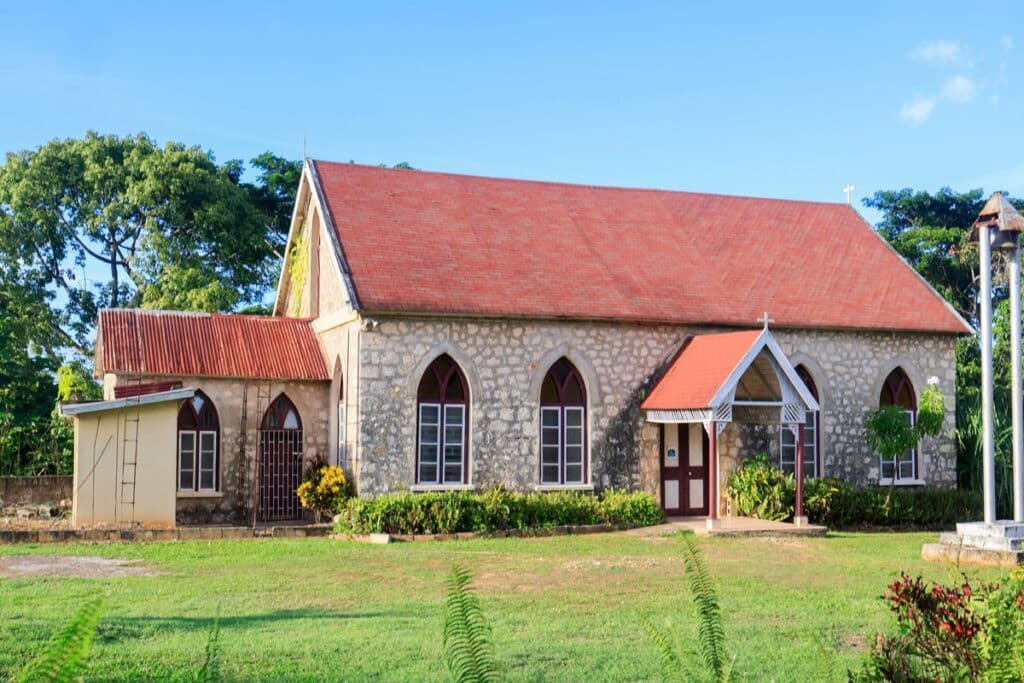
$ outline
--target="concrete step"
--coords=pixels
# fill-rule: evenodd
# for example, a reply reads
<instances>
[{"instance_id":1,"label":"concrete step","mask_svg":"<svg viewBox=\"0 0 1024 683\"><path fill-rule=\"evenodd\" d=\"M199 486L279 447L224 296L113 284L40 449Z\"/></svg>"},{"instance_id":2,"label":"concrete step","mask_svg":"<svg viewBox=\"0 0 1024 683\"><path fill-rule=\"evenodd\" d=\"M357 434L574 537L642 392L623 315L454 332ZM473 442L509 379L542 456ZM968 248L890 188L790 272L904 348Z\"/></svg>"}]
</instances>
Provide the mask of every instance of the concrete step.
<instances>
[{"instance_id":1,"label":"concrete step","mask_svg":"<svg viewBox=\"0 0 1024 683\"><path fill-rule=\"evenodd\" d=\"M1024 553L1009 551L988 550L975 548L961 547L945 543L934 543L932 544L924 544L922 548L922 558L926 560L967 564L999 565L1005 567L1011 567L1019 565L1024 559Z\"/></svg>"},{"instance_id":2,"label":"concrete step","mask_svg":"<svg viewBox=\"0 0 1024 683\"><path fill-rule=\"evenodd\" d=\"M1017 552L1022 550L1022 543L1024 543L1024 539L1016 538L1005 538L994 536L968 534L955 534L953 539L940 536L940 541L952 545L990 550L1007 551Z\"/></svg>"},{"instance_id":3,"label":"concrete step","mask_svg":"<svg viewBox=\"0 0 1024 683\"><path fill-rule=\"evenodd\" d=\"M982 536L998 538L1024 539L1024 523L1007 520L1001 520L988 524L981 522L974 522L958 523L956 526L958 534L965 536Z\"/></svg>"}]
</instances>

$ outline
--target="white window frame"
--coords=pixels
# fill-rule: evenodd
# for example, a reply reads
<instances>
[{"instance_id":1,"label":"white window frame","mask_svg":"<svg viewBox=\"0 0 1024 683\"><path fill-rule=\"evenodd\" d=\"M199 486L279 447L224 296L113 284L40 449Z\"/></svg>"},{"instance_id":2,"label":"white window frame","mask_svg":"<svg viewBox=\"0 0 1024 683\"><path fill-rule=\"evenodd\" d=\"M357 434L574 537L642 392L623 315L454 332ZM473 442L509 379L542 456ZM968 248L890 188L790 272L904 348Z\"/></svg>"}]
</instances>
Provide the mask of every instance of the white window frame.
<instances>
[{"instance_id":1,"label":"white window frame","mask_svg":"<svg viewBox=\"0 0 1024 683\"><path fill-rule=\"evenodd\" d=\"M918 452L916 447L906 451L910 458L897 456L888 460L879 455L879 475L881 483L919 483L917 466L918 458ZM916 410L904 409L904 413L909 416L910 425L916 428ZM901 466L905 464L910 464L911 476L901 476ZM892 476L885 476L885 465L890 465L892 469Z\"/></svg>"},{"instance_id":2,"label":"white window frame","mask_svg":"<svg viewBox=\"0 0 1024 683\"><path fill-rule=\"evenodd\" d=\"M345 439L346 429L346 407L344 401L338 401L337 408L337 462L338 466L344 469L348 468L346 443Z\"/></svg>"},{"instance_id":3,"label":"white window frame","mask_svg":"<svg viewBox=\"0 0 1024 683\"><path fill-rule=\"evenodd\" d=\"M419 403L419 409L417 435L416 466L416 480L419 484L436 485L443 476L441 472L441 456L442 428L443 421L441 403ZM422 476L423 461L422 457L423 447L434 445L434 459L435 475L433 480L424 480ZM425 426L435 427L437 431L436 441L431 442L423 442L423 431ZM425 423L424 418L424 409L432 408L436 410L436 422Z\"/></svg>"},{"instance_id":4,"label":"white window frame","mask_svg":"<svg viewBox=\"0 0 1024 683\"><path fill-rule=\"evenodd\" d=\"M198 445L196 431L178 431L178 452L176 473L177 475L177 491L195 491L196 474L197 470ZM191 437L192 441L192 446L190 450L192 458L192 465L189 469L182 468L182 455L184 451L182 441L185 436ZM181 486L182 476L185 472L188 472L192 483L186 488Z\"/></svg>"},{"instance_id":5,"label":"white window frame","mask_svg":"<svg viewBox=\"0 0 1024 683\"><path fill-rule=\"evenodd\" d=\"M200 430L196 432L196 453L197 457L195 471L195 490L202 491L217 491L218 451L218 443L217 432L212 430ZM202 458L204 451L202 445L203 435L209 435L212 440L212 466L208 468L202 467ZM202 474L209 473L212 478L212 486L208 487L202 487Z\"/></svg>"},{"instance_id":6,"label":"white window frame","mask_svg":"<svg viewBox=\"0 0 1024 683\"><path fill-rule=\"evenodd\" d=\"M467 403L436 403L421 402L419 406L417 433L416 466L416 487L456 487L465 485L467 461ZM445 457L448 446L447 431L449 426L453 427L458 426L460 430L460 438L457 445L460 453L458 480L446 479L445 468ZM434 480L426 480L422 478L421 460L423 446L434 446L436 471ZM436 424L432 422L425 425L437 428L437 441L424 443L423 438L423 413L425 408L435 408L438 416ZM448 418L449 410L457 410L459 415L458 423L450 423Z\"/></svg>"},{"instance_id":7,"label":"white window frame","mask_svg":"<svg viewBox=\"0 0 1024 683\"><path fill-rule=\"evenodd\" d=\"M540 450L539 465L540 486L545 487L585 487L589 481L589 469L586 406L561 406L549 405L541 406L539 444ZM566 452L568 446L576 444L568 444L567 431L578 428L568 426L567 413L577 413L580 417L579 429L580 433L580 461L571 464L580 466L580 479L571 481L567 477L567 470L570 465ZM544 480L544 470L545 468L544 453L545 447L557 446L558 456L558 481ZM544 438L545 430L557 429L557 444L545 443ZM551 413L557 415L557 426L544 426L544 413Z\"/></svg>"},{"instance_id":8,"label":"white window frame","mask_svg":"<svg viewBox=\"0 0 1024 683\"><path fill-rule=\"evenodd\" d=\"M466 428L466 406L462 404L444 404L443 409L443 431L441 435L442 446L441 451L443 471L439 471L439 485L448 485L453 484L460 485L464 483L465 468ZM459 457L458 464L458 477L452 481L447 478L448 457L448 448L458 448ZM457 444L449 444L448 431L450 425L453 429L456 425L449 423L449 412L458 410L458 422L459 436Z\"/></svg>"},{"instance_id":9,"label":"white window frame","mask_svg":"<svg viewBox=\"0 0 1024 683\"><path fill-rule=\"evenodd\" d=\"M804 467L803 474L805 478L815 478L819 476L818 430L820 424L819 413L815 411L806 411L805 416ZM785 472L795 474L796 444L799 434L797 430L793 430L783 425L781 431L779 441L780 448L779 457L779 468ZM809 440L805 437L808 426L808 417L812 420L812 428L814 432L814 438ZM808 472L808 446L813 454L813 471ZM792 439L790 444L785 443L787 432Z\"/></svg>"},{"instance_id":10,"label":"white window frame","mask_svg":"<svg viewBox=\"0 0 1024 683\"><path fill-rule=\"evenodd\" d=\"M541 406L540 463L540 482L542 486L558 486L562 484L564 479L562 467L563 422L561 406ZM544 467L551 467L553 464L557 467L558 476L556 481L545 480ZM545 447L549 448L554 447L556 451L557 462L551 463L545 463L544 456ZM545 443L544 436L545 430L554 430L557 439L556 443ZM556 426L546 426L544 422L545 412L556 415Z\"/></svg>"}]
</instances>

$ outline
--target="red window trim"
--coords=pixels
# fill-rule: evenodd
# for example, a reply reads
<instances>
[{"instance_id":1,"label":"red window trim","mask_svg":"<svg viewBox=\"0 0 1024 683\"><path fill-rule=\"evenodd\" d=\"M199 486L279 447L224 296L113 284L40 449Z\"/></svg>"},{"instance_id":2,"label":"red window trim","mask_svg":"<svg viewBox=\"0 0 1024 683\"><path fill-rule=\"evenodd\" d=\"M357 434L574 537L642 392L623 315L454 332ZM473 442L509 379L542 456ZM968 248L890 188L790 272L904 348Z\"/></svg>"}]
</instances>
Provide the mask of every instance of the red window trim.
<instances>
[{"instance_id":1,"label":"red window trim","mask_svg":"<svg viewBox=\"0 0 1024 683\"><path fill-rule=\"evenodd\" d=\"M414 460L414 483L421 486L420 473L421 405L439 405L438 430L438 481L425 483L424 486L437 486L466 485L469 481L470 394L468 384L459 364L447 354L442 354L433 360L424 372L417 390L415 451ZM463 426L462 475L459 483L444 481L443 466L446 422L445 417L445 407L459 405L463 407ZM423 384L429 373L433 375L438 387L437 398L424 396ZM454 376L459 382L463 399L447 399L448 386ZM445 363L451 364L442 376L442 366Z\"/></svg>"},{"instance_id":2,"label":"red window trim","mask_svg":"<svg viewBox=\"0 0 1024 683\"><path fill-rule=\"evenodd\" d=\"M555 385L558 401L540 401L538 432L539 454L538 462L540 486L586 486L590 483L589 460L589 446L587 392L586 385L576 366L567 358L563 357L554 362L548 370L541 384L541 396L543 397L545 385L550 378ZM582 408L582 482L566 483L565 431L566 429L565 408ZM559 408L559 482L545 482L543 468L543 408ZM565 394L571 380L578 382L581 397L580 402L567 402ZM553 373L560 363L567 365L569 369L563 381L559 383L557 375Z\"/></svg>"},{"instance_id":3,"label":"red window trim","mask_svg":"<svg viewBox=\"0 0 1024 683\"><path fill-rule=\"evenodd\" d=\"M176 442L176 491L221 491L221 463L222 459L221 440L221 428L219 422L219 414L213 401L202 390L197 390L191 399L186 399L179 410L177 419ZM214 489L209 489L200 488L200 433L214 432L215 446ZM180 489L181 441L180 435L184 432L190 432L194 434L193 488L189 489ZM208 410L212 417L213 425L203 425L200 421L200 414ZM195 409L193 402L196 397L200 397L204 402L203 407L198 413ZM192 426L182 426L183 417L187 414L192 422Z\"/></svg>"},{"instance_id":4,"label":"red window trim","mask_svg":"<svg viewBox=\"0 0 1024 683\"><path fill-rule=\"evenodd\" d=\"M917 423L917 399L913 384L904 369L898 366L889 373L883 382L879 398L879 406L886 406L891 405L903 408L912 414L913 424ZM918 450L915 446L911 451L913 465L914 479L918 478L920 474L920 467ZM903 479L899 472L899 457L893 462L894 468L892 479L896 481ZM905 387L911 404L908 406L900 402L899 397ZM881 479L881 466L878 474Z\"/></svg>"}]
</instances>

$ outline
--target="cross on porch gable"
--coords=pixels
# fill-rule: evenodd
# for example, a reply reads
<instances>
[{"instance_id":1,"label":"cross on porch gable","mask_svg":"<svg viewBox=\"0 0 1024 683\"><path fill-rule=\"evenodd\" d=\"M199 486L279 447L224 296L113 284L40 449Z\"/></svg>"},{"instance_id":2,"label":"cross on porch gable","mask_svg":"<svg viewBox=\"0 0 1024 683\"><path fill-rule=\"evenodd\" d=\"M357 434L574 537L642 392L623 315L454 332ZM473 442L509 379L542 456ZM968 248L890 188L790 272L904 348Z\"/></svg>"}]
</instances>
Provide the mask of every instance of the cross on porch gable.
<instances>
[{"instance_id":1,"label":"cross on porch gable","mask_svg":"<svg viewBox=\"0 0 1024 683\"><path fill-rule=\"evenodd\" d=\"M774 323L775 321L769 317L769 312L765 311L762 317L758 318L755 322L763 323L764 330L768 330L769 323Z\"/></svg>"}]
</instances>

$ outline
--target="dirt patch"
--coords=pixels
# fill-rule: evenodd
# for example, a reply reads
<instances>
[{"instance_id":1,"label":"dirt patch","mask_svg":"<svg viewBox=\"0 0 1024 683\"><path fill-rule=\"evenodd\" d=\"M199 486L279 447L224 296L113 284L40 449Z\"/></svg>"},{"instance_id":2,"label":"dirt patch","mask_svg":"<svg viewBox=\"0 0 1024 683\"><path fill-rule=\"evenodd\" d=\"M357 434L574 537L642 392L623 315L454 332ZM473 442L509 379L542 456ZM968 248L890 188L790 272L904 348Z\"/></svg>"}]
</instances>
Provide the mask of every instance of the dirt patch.
<instances>
[{"instance_id":1,"label":"dirt patch","mask_svg":"<svg viewBox=\"0 0 1024 683\"><path fill-rule=\"evenodd\" d=\"M88 556L37 555L0 556L0 578L19 578L43 576L86 578L103 578L137 576L154 576L164 573L143 565L141 560L134 560Z\"/></svg>"}]
</instances>

